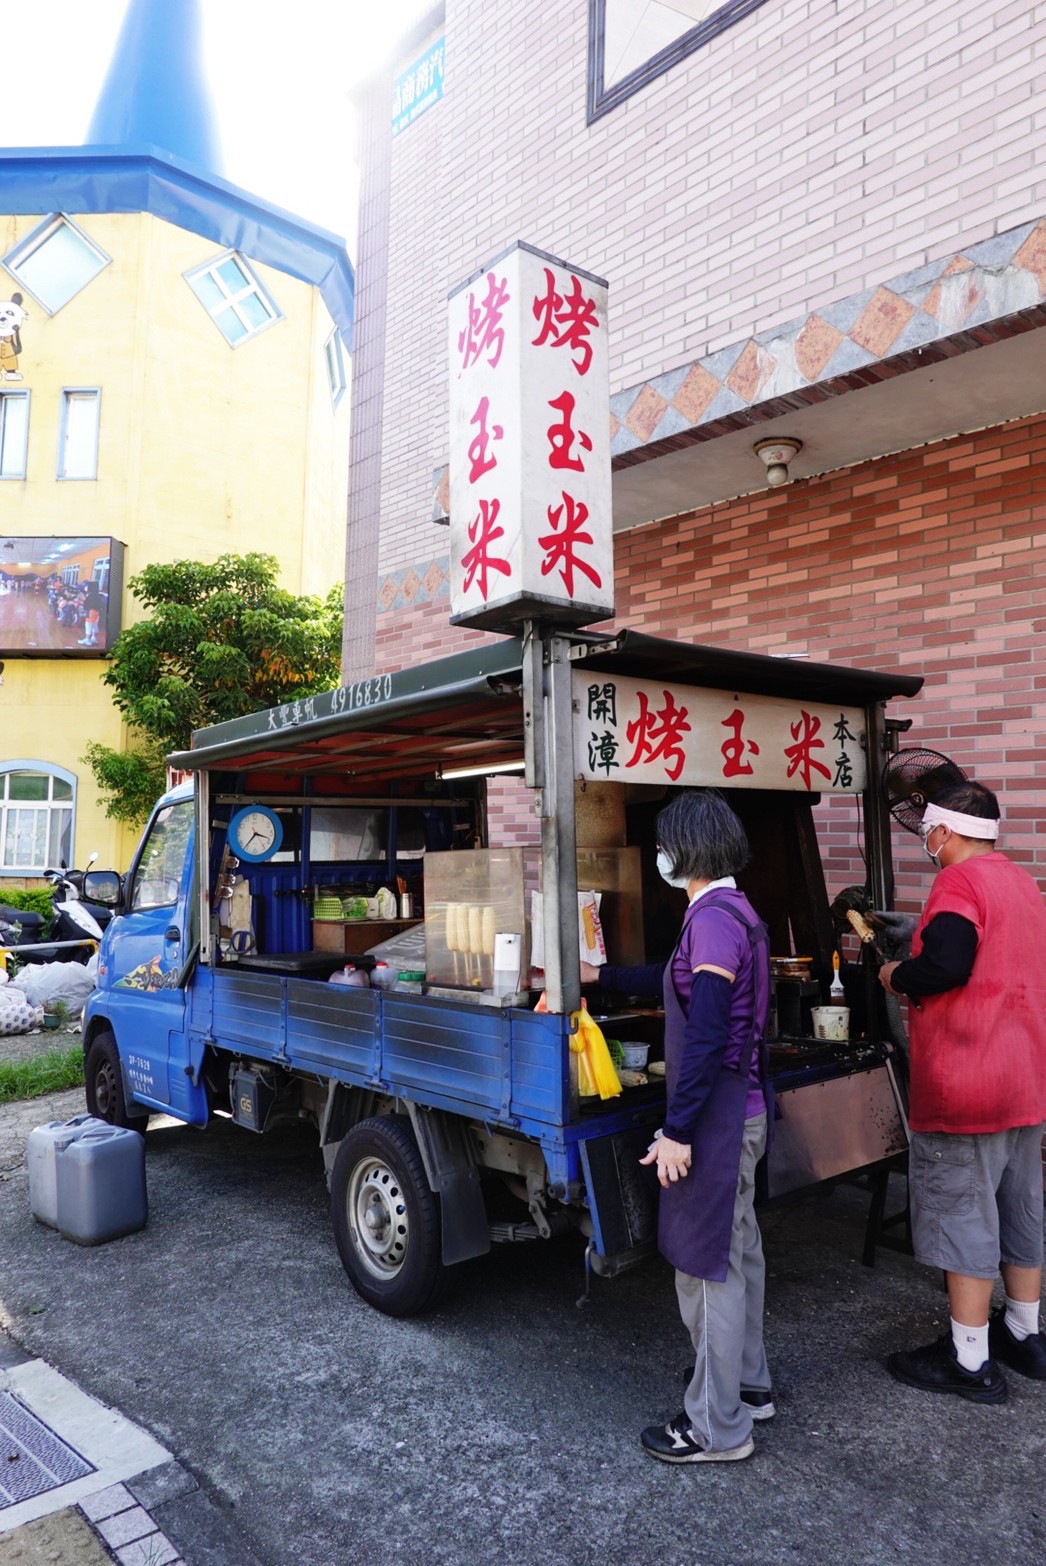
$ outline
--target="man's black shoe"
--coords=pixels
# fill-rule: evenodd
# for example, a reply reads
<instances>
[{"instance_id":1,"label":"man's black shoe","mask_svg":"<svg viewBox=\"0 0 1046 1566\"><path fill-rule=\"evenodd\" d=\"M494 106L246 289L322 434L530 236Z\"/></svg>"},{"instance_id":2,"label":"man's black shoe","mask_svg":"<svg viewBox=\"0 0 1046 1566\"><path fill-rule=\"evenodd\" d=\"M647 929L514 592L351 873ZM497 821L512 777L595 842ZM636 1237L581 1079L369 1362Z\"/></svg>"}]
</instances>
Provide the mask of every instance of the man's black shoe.
<instances>
[{"instance_id":1,"label":"man's black shoe","mask_svg":"<svg viewBox=\"0 0 1046 1566\"><path fill-rule=\"evenodd\" d=\"M976 1372L968 1371L959 1364L950 1331L934 1342L911 1351L895 1353L887 1358L887 1368L895 1379L908 1385L931 1392L951 1393L978 1403L994 1404L1006 1401L1008 1389L1002 1372L990 1357Z\"/></svg>"},{"instance_id":2,"label":"man's black shoe","mask_svg":"<svg viewBox=\"0 0 1046 1566\"><path fill-rule=\"evenodd\" d=\"M748 1409L753 1420L757 1422L767 1421L773 1418L776 1411L771 1390L741 1387L740 1400ZM685 1393L693 1376L693 1370L685 1368L682 1373L683 1388Z\"/></svg>"},{"instance_id":3,"label":"man's black shoe","mask_svg":"<svg viewBox=\"0 0 1046 1566\"><path fill-rule=\"evenodd\" d=\"M726 1450L702 1448L694 1435L688 1416L683 1411L666 1425L648 1427L642 1431L640 1439L642 1445L649 1455L663 1461L675 1464L709 1462L726 1462L746 1459L754 1453L755 1443L751 1435L740 1446Z\"/></svg>"},{"instance_id":4,"label":"man's black shoe","mask_svg":"<svg viewBox=\"0 0 1046 1566\"><path fill-rule=\"evenodd\" d=\"M1013 1335L1005 1321L1005 1307L994 1312L989 1322L989 1345L992 1356L1020 1374L1033 1379L1046 1380L1046 1336L1041 1331L1020 1340Z\"/></svg>"}]
</instances>

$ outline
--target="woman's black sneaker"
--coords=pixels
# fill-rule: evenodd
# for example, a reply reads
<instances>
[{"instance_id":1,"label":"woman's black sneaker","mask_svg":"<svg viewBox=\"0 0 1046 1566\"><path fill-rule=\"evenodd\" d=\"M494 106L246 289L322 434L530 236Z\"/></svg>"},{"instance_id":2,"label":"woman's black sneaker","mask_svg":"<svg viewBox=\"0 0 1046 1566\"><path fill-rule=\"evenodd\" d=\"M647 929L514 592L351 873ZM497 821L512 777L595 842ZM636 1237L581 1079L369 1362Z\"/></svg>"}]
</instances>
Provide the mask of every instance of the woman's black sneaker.
<instances>
[{"instance_id":1,"label":"woman's black sneaker","mask_svg":"<svg viewBox=\"0 0 1046 1566\"><path fill-rule=\"evenodd\" d=\"M1046 1380L1046 1336L1041 1332L1030 1335L1022 1340L1015 1338L1005 1321L1005 1307L994 1312L989 1323L989 1345L992 1356L1020 1374L1033 1379Z\"/></svg>"},{"instance_id":2,"label":"woman's black sneaker","mask_svg":"<svg viewBox=\"0 0 1046 1566\"><path fill-rule=\"evenodd\" d=\"M986 1360L979 1370L970 1372L959 1364L950 1331L934 1342L911 1351L896 1352L887 1359L887 1367L891 1375L900 1382L930 1392L951 1393L979 1403L994 1404L1004 1402L1009 1394L1005 1378L993 1359Z\"/></svg>"},{"instance_id":3,"label":"woman's black sneaker","mask_svg":"<svg viewBox=\"0 0 1046 1566\"><path fill-rule=\"evenodd\" d=\"M726 1450L703 1448L698 1442L686 1413L682 1412L666 1425L648 1427L642 1431L640 1441L648 1454L662 1461L679 1464L690 1463L739 1461L750 1457L756 1446L751 1436L738 1447Z\"/></svg>"}]
</instances>

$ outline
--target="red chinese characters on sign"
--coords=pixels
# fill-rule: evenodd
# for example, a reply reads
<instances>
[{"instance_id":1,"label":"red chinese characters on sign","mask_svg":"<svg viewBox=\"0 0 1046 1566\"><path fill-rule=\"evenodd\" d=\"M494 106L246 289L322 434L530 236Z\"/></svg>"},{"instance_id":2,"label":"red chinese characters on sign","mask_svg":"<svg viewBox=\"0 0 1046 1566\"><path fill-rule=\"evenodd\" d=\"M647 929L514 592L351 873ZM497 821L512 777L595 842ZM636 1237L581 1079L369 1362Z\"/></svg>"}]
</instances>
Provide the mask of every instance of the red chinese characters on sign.
<instances>
[{"instance_id":1,"label":"red chinese characters on sign","mask_svg":"<svg viewBox=\"0 0 1046 1566\"><path fill-rule=\"evenodd\" d=\"M490 368L496 368L504 346L505 330L501 323L503 314L510 300L506 278L497 278L492 271L486 274L486 293L478 303L474 292L469 291L467 307L467 324L458 337L458 348L462 356L461 369L466 370L485 354Z\"/></svg>"},{"instance_id":2,"label":"red chinese characters on sign","mask_svg":"<svg viewBox=\"0 0 1046 1566\"><path fill-rule=\"evenodd\" d=\"M569 287L563 295L557 291L554 274L545 267L546 292L534 298L532 309L539 326L539 334L532 341L534 346L567 347L574 355L572 362L579 375L586 375L592 360L591 333L599 326L595 301L584 294L579 277L571 274Z\"/></svg>"},{"instance_id":3,"label":"red chinese characters on sign","mask_svg":"<svg viewBox=\"0 0 1046 1566\"><path fill-rule=\"evenodd\" d=\"M547 432L550 448L549 467L553 469L569 469L580 472L584 472L584 462L580 453L592 451L592 441L587 433L579 429L575 430L571 422L575 407L575 399L567 390L558 397L550 400L548 405L562 414L561 420L549 426ZM574 452L575 440L579 449L578 453Z\"/></svg>"},{"instance_id":4,"label":"red chinese characters on sign","mask_svg":"<svg viewBox=\"0 0 1046 1566\"><path fill-rule=\"evenodd\" d=\"M627 725L626 738L634 747L633 755L625 763L626 767L662 760L668 777L673 781L677 780L686 761L681 736L691 731L687 707L677 706L670 690L663 690L663 704L659 710L652 710L645 692L638 692L639 716Z\"/></svg>"},{"instance_id":5,"label":"red chinese characters on sign","mask_svg":"<svg viewBox=\"0 0 1046 1566\"><path fill-rule=\"evenodd\" d=\"M784 753L788 760L787 778L791 778L798 773L807 789L811 789L811 773L815 770L831 781L831 771L812 755L813 749L825 750L825 741L818 737L822 719L802 709L798 720L788 726L795 744L784 747Z\"/></svg>"},{"instance_id":6,"label":"red chinese characters on sign","mask_svg":"<svg viewBox=\"0 0 1046 1566\"><path fill-rule=\"evenodd\" d=\"M745 717L741 709L735 708L726 719L722 720L722 726L732 730L731 736L723 742L720 749L724 759L722 774L724 778L753 775L754 769L750 761L746 763L744 759L746 751L755 756L759 756L759 747L757 743L743 738L742 733Z\"/></svg>"},{"instance_id":7,"label":"red chinese characters on sign","mask_svg":"<svg viewBox=\"0 0 1046 1566\"><path fill-rule=\"evenodd\" d=\"M480 499L478 515L468 527L468 536L472 547L462 555L461 567L464 573L464 588L466 592L476 580L482 597L485 603L489 595L488 572L496 571L506 576L512 575L509 560L491 554L491 546L504 535L504 529L497 521L501 501Z\"/></svg>"},{"instance_id":8,"label":"red chinese characters on sign","mask_svg":"<svg viewBox=\"0 0 1046 1566\"><path fill-rule=\"evenodd\" d=\"M577 545L592 545L592 535L583 527L588 519L588 506L562 491L562 505L548 507L548 517L554 531L538 539L539 546L545 553L541 568L541 576L546 576L558 568L567 594L574 597L574 571L580 571L598 588L602 586L600 573L577 553Z\"/></svg>"},{"instance_id":9,"label":"red chinese characters on sign","mask_svg":"<svg viewBox=\"0 0 1046 1566\"><path fill-rule=\"evenodd\" d=\"M489 399L483 396L469 424L478 426L478 431L468 447L469 473L469 484L475 484L478 479L497 466L497 459L491 449L491 442L502 440L504 432L501 425L493 424L488 430Z\"/></svg>"}]
</instances>

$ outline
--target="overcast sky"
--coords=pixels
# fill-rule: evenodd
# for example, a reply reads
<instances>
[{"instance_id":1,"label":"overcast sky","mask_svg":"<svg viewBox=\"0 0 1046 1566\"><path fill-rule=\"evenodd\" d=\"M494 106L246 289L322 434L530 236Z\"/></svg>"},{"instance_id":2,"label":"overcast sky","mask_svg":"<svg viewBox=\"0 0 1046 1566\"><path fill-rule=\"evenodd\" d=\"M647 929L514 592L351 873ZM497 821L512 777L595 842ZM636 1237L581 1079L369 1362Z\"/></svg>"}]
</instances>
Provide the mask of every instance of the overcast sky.
<instances>
[{"instance_id":1,"label":"overcast sky","mask_svg":"<svg viewBox=\"0 0 1046 1566\"><path fill-rule=\"evenodd\" d=\"M346 237L354 252L356 181L353 113L348 98L348 88L378 65L395 42L431 5L431 0L285 0L281 6L252 11L239 0L203 0L205 64L223 153L225 178L253 193ZM127 0L33 0L8 16L4 86L0 96L0 145L8 147L81 145L114 48Z\"/></svg>"}]
</instances>

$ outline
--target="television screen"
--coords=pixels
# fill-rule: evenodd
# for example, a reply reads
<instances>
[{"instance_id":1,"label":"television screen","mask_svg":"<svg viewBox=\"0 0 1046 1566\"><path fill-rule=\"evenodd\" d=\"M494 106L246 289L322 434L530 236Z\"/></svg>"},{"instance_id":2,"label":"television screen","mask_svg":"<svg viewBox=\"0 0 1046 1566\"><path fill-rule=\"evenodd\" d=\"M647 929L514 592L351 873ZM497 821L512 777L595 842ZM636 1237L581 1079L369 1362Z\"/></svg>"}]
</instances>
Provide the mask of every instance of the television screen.
<instances>
[{"instance_id":1,"label":"television screen","mask_svg":"<svg viewBox=\"0 0 1046 1566\"><path fill-rule=\"evenodd\" d=\"M0 657L104 656L120 633L124 544L109 537L0 537Z\"/></svg>"}]
</instances>

